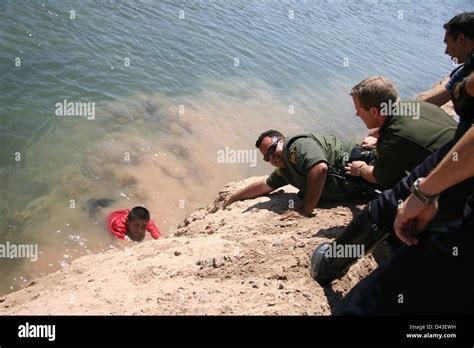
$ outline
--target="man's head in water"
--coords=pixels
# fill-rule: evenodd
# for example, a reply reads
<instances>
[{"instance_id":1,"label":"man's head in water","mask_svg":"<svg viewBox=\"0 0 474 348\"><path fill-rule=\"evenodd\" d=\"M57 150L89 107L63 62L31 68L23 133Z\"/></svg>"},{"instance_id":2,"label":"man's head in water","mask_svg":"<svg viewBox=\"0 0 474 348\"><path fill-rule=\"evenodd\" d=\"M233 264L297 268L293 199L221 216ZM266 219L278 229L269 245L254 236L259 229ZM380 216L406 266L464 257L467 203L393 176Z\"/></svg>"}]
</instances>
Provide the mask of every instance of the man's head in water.
<instances>
[{"instance_id":1,"label":"man's head in water","mask_svg":"<svg viewBox=\"0 0 474 348\"><path fill-rule=\"evenodd\" d=\"M126 224L127 226L127 233L132 240L136 241L140 241L144 239L146 233L146 229L150 218L150 214L148 210L143 207L137 206L132 209L128 215Z\"/></svg>"},{"instance_id":2,"label":"man's head in water","mask_svg":"<svg viewBox=\"0 0 474 348\"><path fill-rule=\"evenodd\" d=\"M276 167L281 168L287 167L283 158L283 148L285 141L285 137L279 132L275 130L269 130L262 133L257 140L255 145L260 151L263 156L265 161Z\"/></svg>"}]
</instances>

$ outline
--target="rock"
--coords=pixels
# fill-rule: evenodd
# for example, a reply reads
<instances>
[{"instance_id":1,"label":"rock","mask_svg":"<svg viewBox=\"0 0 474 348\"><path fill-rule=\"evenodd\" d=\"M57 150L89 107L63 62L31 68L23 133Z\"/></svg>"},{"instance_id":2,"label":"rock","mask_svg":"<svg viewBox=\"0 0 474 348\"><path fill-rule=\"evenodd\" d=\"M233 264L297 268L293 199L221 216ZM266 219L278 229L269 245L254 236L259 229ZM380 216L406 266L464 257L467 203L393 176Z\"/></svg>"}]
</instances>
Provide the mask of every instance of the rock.
<instances>
[{"instance_id":1,"label":"rock","mask_svg":"<svg viewBox=\"0 0 474 348\"><path fill-rule=\"evenodd\" d=\"M211 224L210 222L205 228L205 232L208 234L212 234L216 232L215 231L212 225Z\"/></svg>"},{"instance_id":2,"label":"rock","mask_svg":"<svg viewBox=\"0 0 474 348\"><path fill-rule=\"evenodd\" d=\"M301 262L299 258L297 256L294 261L295 262L288 267L293 268L295 268L300 266L301 264Z\"/></svg>"},{"instance_id":3,"label":"rock","mask_svg":"<svg viewBox=\"0 0 474 348\"><path fill-rule=\"evenodd\" d=\"M273 274L275 275L273 275L267 279L283 280L288 280L287 276L285 275Z\"/></svg>"},{"instance_id":4,"label":"rock","mask_svg":"<svg viewBox=\"0 0 474 348\"><path fill-rule=\"evenodd\" d=\"M181 254L181 252L176 250L175 252L174 250L174 256L180 256Z\"/></svg>"},{"instance_id":5,"label":"rock","mask_svg":"<svg viewBox=\"0 0 474 348\"><path fill-rule=\"evenodd\" d=\"M284 285L281 283L279 283L278 288L280 290L284 289Z\"/></svg>"},{"instance_id":6,"label":"rock","mask_svg":"<svg viewBox=\"0 0 474 348\"><path fill-rule=\"evenodd\" d=\"M219 205L215 204L217 205L215 205L212 207L208 208L208 212L211 214L213 214L217 212L220 208Z\"/></svg>"},{"instance_id":7,"label":"rock","mask_svg":"<svg viewBox=\"0 0 474 348\"><path fill-rule=\"evenodd\" d=\"M307 245L302 241L300 241L296 243L295 246L299 248L303 248Z\"/></svg>"},{"instance_id":8,"label":"rock","mask_svg":"<svg viewBox=\"0 0 474 348\"><path fill-rule=\"evenodd\" d=\"M186 228L181 228L177 230L174 234L174 236L178 237L184 235L190 231Z\"/></svg>"},{"instance_id":9,"label":"rock","mask_svg":"<svg viewBox=\"0 0 474 348\"><path fill-rule=\"evenodd\" d=\"M212 265L214 268L218 268L222 267L225 263L221 261L219 261L215 258L213 258L212 261Z\"/></svg>"},{"instance_id":10,"label":"rock","mask_svg":"<svg viewBox=\"0 0 474 348\"><path fill-rule=\"evenodd\" d=\"M27 285L26 287L30 287L36 285L37 283L37 281L33 280L34 281L30 281Z\"/></svg>"}]
</instances>

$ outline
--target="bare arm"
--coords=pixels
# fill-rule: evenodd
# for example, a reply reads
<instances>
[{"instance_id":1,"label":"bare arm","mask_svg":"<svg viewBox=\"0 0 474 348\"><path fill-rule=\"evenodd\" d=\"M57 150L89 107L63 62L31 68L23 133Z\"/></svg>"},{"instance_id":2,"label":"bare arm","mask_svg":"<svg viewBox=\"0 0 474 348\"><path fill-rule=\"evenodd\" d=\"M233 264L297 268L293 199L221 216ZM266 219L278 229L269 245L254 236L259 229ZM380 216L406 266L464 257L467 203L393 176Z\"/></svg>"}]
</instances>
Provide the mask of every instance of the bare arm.
<instances>
[{"instance_id":1,"label":"bare arm","mask_svg":"<svg viewBox=\"0 0 474 348\"><path fill-rule=\"evenodd\" d=\"M366 162L362 161L354 161L350 163L348 163L345 167L345 173L348 175L355 176L359 176L363 178L363 179L372 183L378 183L373 174L373 172L374 166L368 165Z\"/></svg>"},{"instance_id":2,"label":"bare arm","mask_svg":"<svg viewBox=\"0 0 474 348\"><path fill-rule=\"evenodd\" d=\"M470 177L474 176L474 129L472 126L454 146L449 154L445 156L438 166L430 173L426 179L420 183L419 189L426 195L437 195L446 189ZM470 97L474 97L474 73L467 78L465 86L466 92ZM455 86L456 89L460 84Z\"/></svg>"},{"instance_id":3,"label":"bare arm","mask_svg":"<svg viewBox=\"0 0 474 348\"><path fill-rule=\"evenodd\" d=\"M422 97L421 100L438 106L442 106L443 105L450 101L451 97L449 91L444 87L443 87L438 90L427 94Z\"/></svg>"},{"instance_id":4,"label":"bare arm","mask_svg":"<svg viewBox=\"0 0 474 348\"><path fill-rule=\"evenodd\" d=\"M360 168L360 176L367 181L371 182L372 183L378 183L373 174L373 172L374 166L369 165L365 164Z\"/></svg>"},{"instance_id":5,"label":"bare arm","mask_svg":"<svg viewBox=\"0 0 474 348\"><path fill-rule=\"evenodd\" d=\"M304 206L304 214L307 216L311 215L314 209L317 205L321 196L325 183L327 175L328 167L325 161L317 164L310 168L307 175L307 180L305 197Z\"/></svg>"},{"instance_id":6,"label":"bare arm","mask_svg":"<svg viewBox=\"0 0 474 348\"><path fill-rule=\"evenodd\" d=\"M233 194L228 198L226 200L223 205L223 209L224 209L231 204L237 201L246 199L255 198L269 193L275 190L266 184L266 180L262 180L251 184L245 188Z\"/></svg>"}]
</instances>

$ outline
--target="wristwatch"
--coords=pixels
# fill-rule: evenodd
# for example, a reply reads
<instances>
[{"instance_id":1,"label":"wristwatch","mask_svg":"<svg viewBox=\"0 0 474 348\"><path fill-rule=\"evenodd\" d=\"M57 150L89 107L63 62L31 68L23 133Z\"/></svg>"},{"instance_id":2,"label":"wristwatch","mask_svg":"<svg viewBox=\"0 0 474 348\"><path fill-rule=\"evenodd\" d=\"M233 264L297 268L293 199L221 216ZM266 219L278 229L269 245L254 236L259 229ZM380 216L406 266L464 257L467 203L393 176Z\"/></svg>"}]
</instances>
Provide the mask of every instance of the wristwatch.
<instances>
[{"instance_id":1,"label":"wristwatch","mask_svg":"<svg viewBox=\"0 0 474 348\"><path fill-rule=\"evenodd\" d=\"M415 180L411 187L410 191L418 200L424 204L430 204L434 202L438 199L439 195L433 196L428 196L422 193L419 189L419 185L422 179L425 179L423 178L417 178L419 179Z\"/></svg>"}]
</instances>

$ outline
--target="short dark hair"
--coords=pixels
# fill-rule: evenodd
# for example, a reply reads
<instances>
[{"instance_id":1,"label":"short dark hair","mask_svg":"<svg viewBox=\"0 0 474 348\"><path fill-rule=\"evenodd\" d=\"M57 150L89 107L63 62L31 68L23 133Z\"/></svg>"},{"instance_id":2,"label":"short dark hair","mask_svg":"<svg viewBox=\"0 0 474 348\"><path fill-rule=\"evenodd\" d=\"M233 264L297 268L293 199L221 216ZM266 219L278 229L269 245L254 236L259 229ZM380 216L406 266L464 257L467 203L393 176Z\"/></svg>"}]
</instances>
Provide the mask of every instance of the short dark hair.
<instances>
[{"instance_id":1,"label":"short dark hair","mask_svg":"<svg viewBox=\"0 0 474 348\"><path fill-rule=\"evenodd\" d=\"M128 217L128 221L132 221L138 219L149 221L150 217L150 213L149 212L146 208L140 206L136 206L138 207L135 207L129 212Z\"/></svg>"},{"instance_id":2,"label":"short dark hair","mask_svg":"<svg viewBox=\"0 0 474 348\"><path fill-rule=\"evenodd\" d=\"M260 135L256 142L255 146L258 148L265 137L278 138L282 138L284 137L283 134L278 131L274 130L269 130L260 134Z\"/></svg>"},{"instance_id":3,"label":"short dark hair","mask_svg":"<svg viewBox=\"0 0 474 348\"><path fill-rule=\"evenodd\" d=\"M459 14L454 17L449 21L443 25L444 29L449 31L448 34L453 40L457 40L459 34L463 34L470 39L474 40L474 12L465 12L460 14Z\"/></svg>"}]
</instances>

